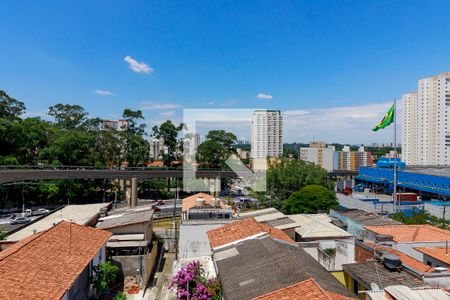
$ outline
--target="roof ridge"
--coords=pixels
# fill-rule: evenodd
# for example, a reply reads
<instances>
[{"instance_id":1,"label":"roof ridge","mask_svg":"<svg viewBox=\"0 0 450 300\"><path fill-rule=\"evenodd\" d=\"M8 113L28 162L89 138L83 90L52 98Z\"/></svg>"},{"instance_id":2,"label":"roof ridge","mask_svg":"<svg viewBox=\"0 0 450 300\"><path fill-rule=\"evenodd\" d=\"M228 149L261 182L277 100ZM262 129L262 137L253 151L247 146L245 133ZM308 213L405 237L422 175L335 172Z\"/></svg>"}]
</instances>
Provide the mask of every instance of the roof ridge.
<instances>
[{"instance_id":1,"label":"roof ridge","mask_svg":"<svg viewBox=\"0 0 450 300\"><path fill-rule=\"evenodd\" d=\"M412 237L412 241L415 241L419 233L419 231L421 228L422 227L417 227L416 226L415 231Z\"/></svg>"},{"instance_id":2,"label":"roof ridge","mask_svg":"<svg viewBox=\"0 0 450 300\"><path fill-rule=\"evenodd\" d=\"M24 239L13 244L12 246L16 245L17 247L9 252L3 255L3 257L0 253L0 261L5 260L3 259L7 258L16 253L31 242L37 239L43 235L43 233L48 232L64 222L67 223L72 223L65 220L62 220L53 226L40 232L34 234ZM8 251L8 247L5 251L5 252Z\"/></svg>"}]
</instances>

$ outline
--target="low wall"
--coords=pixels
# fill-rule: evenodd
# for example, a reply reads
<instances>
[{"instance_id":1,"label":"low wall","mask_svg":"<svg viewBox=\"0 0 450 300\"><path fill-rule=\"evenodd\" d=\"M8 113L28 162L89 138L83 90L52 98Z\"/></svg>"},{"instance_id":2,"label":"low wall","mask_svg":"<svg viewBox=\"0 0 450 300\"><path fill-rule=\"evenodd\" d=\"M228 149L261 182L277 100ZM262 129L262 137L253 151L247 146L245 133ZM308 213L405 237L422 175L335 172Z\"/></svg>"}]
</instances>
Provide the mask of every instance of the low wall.
<instances>
[{"instance_id":1,"label":"low wall","mask_svg":"<svg viewBox=\"0 0 450 300\"><path fill-rule=\"evenodd\" d=\"M154 241L152 247L151 252L145 255L114 256L111 257L112 263L120 268L120 270L124 277L129 276L135 277L142 287L145 287L147 284L155 263L158 251L158 245L156 241ZM140 275L143 278L139 278ZM139 272L136 271L139 269Z\"/></svg>"}]
</instances>

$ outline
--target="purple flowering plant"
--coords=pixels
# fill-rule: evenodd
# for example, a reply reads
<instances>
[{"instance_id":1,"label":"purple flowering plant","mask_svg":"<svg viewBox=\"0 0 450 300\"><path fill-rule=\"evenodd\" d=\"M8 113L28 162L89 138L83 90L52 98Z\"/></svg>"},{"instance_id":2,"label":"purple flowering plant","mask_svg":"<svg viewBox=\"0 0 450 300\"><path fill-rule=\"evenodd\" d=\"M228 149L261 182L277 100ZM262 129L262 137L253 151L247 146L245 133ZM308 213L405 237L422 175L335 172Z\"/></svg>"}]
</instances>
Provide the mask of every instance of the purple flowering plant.
<instances>
[{"instance_id":1,"label":"purple flowering plant","mask_svg":"<svg viewBox=\"0 0 450 300\"><path fill-rule=\"evenodd\" d=\"M191 261L186 266L181 268L172 278L169 288L176 288L177 299L182 300L221 300L221 290L219 281L216 279L207 279L199 261Z\"/></svg>"}]
</instances>

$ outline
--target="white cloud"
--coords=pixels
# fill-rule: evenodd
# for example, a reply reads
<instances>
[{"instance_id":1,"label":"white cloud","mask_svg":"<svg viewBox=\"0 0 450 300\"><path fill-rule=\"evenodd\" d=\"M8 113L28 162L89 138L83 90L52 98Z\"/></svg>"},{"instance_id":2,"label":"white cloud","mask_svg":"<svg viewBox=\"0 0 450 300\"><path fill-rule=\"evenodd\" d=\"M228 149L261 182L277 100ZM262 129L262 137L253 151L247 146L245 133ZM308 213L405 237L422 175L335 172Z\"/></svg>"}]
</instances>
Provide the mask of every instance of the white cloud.
<instances>
[{"instance_id":1,"label":"white cloud","mask_svg":"<svg viewBox=\"0 0 450 300\"><path fill-rule=\"evenodd\" d=\"M114 95L114 93L110 91L106 90L95 90L94 93L98 95L105 96Z\"/></svg>"},{"instance_id":2,"label":"white cloud","mask_svg":"<svg viewBox=\"0 0 450 300\"><path fill-rule=\"evenodd\" d=\"M173 103L167 103L149 102L142 102L141 105L141 109L146 110L164 110L177 109L182 108L182 105Z\"/></svg>"},{"instance_id":3,"label":"white cloud","mask_svg":"<svg viewBox=\"0 0 450 300\"><path fill-rule=\"evenodd\" d=\"M307 142L311 140L324 140L328 142L353 143L353 144L379 142L390 142L393 138L393 130L392 125L385 129L374 132L371 130L382 118L392 104L392 100L391 102L377 103L351 106L324 108L326 109L312 109L290 110L283 112L283 118L284 136L286 142ZM399 100L397 106L397 115L398 119L397 123L398 143L401 141L402 104Z\"/></svg>"},{"instance_id":4,"label":"white cloud","mask_svg":"<svg viewBox=\"0 0 450 300\"><path fill-rule=\"evenodd\" d=\"M269 94L262 93L258 93L256 97L260 99L269 100L273 98L273 96Z\"/></svg>"},{"instance_id":5,"label":"white cloud","mask_svg":"<svg viewBox=\"0 0 450 300\"><path fill-rule=\"evenodd\" d=\"M132 70L137 73L144 73L149 74L153 73L154 69L150 67L150 66L143 62L139 62L130 56L125 56L124 61L126 61L129 65Z\"/></svg>"}]
</instances>

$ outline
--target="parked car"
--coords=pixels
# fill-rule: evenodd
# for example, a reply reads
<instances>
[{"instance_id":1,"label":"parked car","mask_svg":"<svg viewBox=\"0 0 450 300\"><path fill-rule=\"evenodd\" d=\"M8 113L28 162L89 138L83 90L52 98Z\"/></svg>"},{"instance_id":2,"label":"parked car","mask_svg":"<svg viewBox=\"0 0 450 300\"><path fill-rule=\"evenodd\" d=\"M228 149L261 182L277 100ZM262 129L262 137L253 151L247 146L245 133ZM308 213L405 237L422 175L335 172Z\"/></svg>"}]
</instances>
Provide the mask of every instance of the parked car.
<instances>
[{"instance_id":1,"label":"parked car","mask_svg":"<svg viewBox=\"0 0 450 300\"><path fill-rule=\"evenodd\" d=\"M38 216L40 215L44 215L49 213L50 211L49 209L41 208L33 212L33 214Z\"/></svg>"},{"instance_id":2,"label":"parked car","mask_svg":"<svg viewBox=\"0 0 450 300\"><path fill-rule=\"evenodd\" d=\"M32 212L33 213L31 209L26 209L25 212L25 216L29 217L32 216Z\"/></svg>"},{"instance_id":3,"label":"parked car","mask_svg":"<svg viewBox=\"0 0 450 300\"><path fill-rule=\"evenodd\" d=\"M18 224L25 224L31 221L32 220L28 217L18 217L16 218L11 220L10 223L11 225Z\"/></svg>"}]
</instances>

